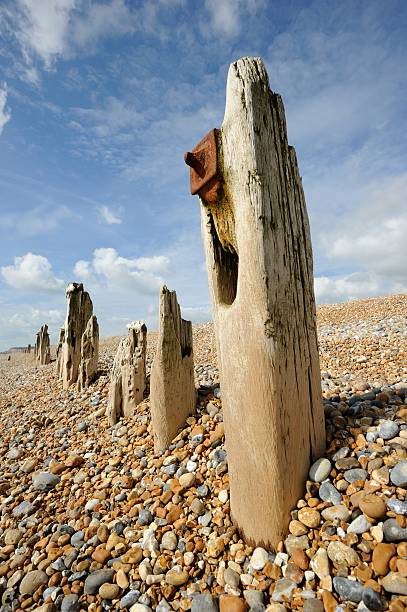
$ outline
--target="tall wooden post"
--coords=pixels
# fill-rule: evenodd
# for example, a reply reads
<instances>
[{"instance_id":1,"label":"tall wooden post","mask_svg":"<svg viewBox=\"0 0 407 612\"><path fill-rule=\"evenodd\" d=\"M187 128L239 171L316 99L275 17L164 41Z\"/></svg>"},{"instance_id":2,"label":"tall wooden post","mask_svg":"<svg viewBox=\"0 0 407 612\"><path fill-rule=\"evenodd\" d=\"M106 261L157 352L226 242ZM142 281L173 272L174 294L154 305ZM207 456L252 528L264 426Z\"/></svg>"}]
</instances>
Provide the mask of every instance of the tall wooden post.
<instances>
[{"instance_id":1,"label":"tall wooden post","mask_svg":"<svg viewBox=\"0 0 407 612\"><path fill-rule=\"evenodd\" d=\"M210 182L200 188L202 223L218 352L230 481L231 516L249 543L275 547L286 534L291 510L302 495L310 462L323 452L325 439L316 330L311 241L305 201L294 148L288 145L284 110L281 97L270 90L266 70L260 58L244 58L229 66L225 115L221 129L215 132L217 154L216 175L210 170ZM206 142L185 157L191 167L191 187L193 182L194 165L200 172L201 187L203 172L213 164L213 154Z\"/></svg>"},{"instance_id":2,"label":"tall wooden post","mask_svg":"<svg viewBox=\"0 0 407 612\"><path fill-rule=\"evenodd\" d=\"M164 285L160 291L159 320L159 329L157 347L151 370L150 383L150 405L154 437L154 445L156 453L164 450L176 436L179 430L184 424L187 417L194 413L196 408L196 393L194 381L194 370L192 328L192 323L181 318L180 308L175 291L169 291Z\"/></svg>"}]
</instances>

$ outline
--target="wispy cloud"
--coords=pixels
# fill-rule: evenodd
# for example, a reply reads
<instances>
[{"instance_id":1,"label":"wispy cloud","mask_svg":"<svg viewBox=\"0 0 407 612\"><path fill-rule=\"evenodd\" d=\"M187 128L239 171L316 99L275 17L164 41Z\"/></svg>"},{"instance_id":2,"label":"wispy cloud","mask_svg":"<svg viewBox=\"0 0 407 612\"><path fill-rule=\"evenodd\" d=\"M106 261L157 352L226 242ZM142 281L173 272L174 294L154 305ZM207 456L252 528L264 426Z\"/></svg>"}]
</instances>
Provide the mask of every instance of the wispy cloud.
<instances>
[{"instance_id":1,"label":"wispy cloud","mask_svg":"<svg viewBox=\"0 0 407 612\"><path fill-rule=\"evenodd\" d=\"M120 224L122 223L122 219L106 205L102 205L97 208L99 215L100 222L110 225Z\"/></svg>"},{"instance_id":2,"label":"wispy cloud","mask_svg":"<svg viewBox=\"0 0 407 612\"><path fill-rule=\"evenodd\" d=\"M6 83L3 83L3 85L0 85L0 136L6 124L7 124L11 117L11 111L7 107L7 101L8 91Z\"/></svg>"},{"instance_id":3,"label":"wispy cloud","mask_svg":"<svg viewBox=\"0 0 407 612\"><path fill-rule=\"evenodd\" d=\"M40 205L26 211L0 213L0 230L7 231L12 231L22 236L34 236L54 231L58 228L67 220L75 218L79 216L66 206L44 205Z\"/></svg>"},{"instance_id":4,"label":"wispy cloud","mask_svg":"<svg viewBox=\"0 0 407 612\"><path fill-rule=\"evenodd\" d=\"M14 265L6 266L1 266L1 273L6 283L10 286L16 289L37 293L47 292L48 293L59 292L65 285L64 281L54 276L51 265L46 257L29 252L22 256L14 258Z\"/></svg>"}]
</instances>

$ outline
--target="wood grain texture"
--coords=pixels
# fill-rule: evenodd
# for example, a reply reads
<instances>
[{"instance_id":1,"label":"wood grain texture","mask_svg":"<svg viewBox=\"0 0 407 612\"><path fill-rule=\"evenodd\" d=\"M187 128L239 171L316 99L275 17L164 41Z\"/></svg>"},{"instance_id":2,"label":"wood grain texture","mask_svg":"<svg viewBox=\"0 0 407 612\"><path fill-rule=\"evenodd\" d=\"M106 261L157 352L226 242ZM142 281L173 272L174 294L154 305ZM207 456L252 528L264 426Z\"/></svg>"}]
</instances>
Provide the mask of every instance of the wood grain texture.
<instances>
[{"instance_id":1,"label":"wood grain texture","mask_svg":"<svg viewBox=\"0 0 407 612\"><path fill-rule=\"evenodd\" d=\"M77 382L81 357L81 345L82 337L88 322L93 313L93 306L92 301L88 293L84 289L82 283L72 283L67 287L66 296L68 301L67 308L67 313L64 326L64 332L60 334L60 341L61 345L58 349L57 370L62 381L64 389Z\"/></svg>"},{"instance_id":2,"label":"wood grain texture","mask_svg":"<svg viewBox=\"0 0 407 612\"><path fill-rule=\"evenodd\" d=\"M192 330L192 323L181 318L180 309L175 291L169 291L166 287L162 287L160 293L159 320L159 332L157 349L152 366L150 381L150 404L154 437L155 452L159 452L166 448L176 436L179 430L184 424L187 417L195 412L196 406L196 393L194 381Z\"/></svg>"},{"instance_id":3,"label":"wood grain texture","mask_svg":"<svg viewBox=\"0 0 407 612\"><path fill-rule=\"evenodd\" d=\"M305 201L294 149L288 145L284 110L281 98L270 90L266 70L260 58L243 58L229 67L225 116L219 135L220 168L224 181L224 201L219 202L216 214L203 202L201 208L202 223L217 342L229 468L232 518L248 541L255 544L275 547L286 534L291 510L303 492L310 461L323 453L325 440L316 329L311 240Z\"/></svg>"},{"instance_id":4,"label":"wood grain texture","mask_svg":"<svg viewBox=\"0 0 407 612\"><path fill-rule=\"evenodd\" d=\"M77 386L78 391L85 390L95 378L97 373L99 352L99 327L96 315L92 315L88 321L86 328L82 336L81 345L81 358L78 375Z\"/></svg>"},{"instance_id":5,"label":"wood grain texture","mask_svg":"<svg viewBox=\"0 0 407 612\"><path fill-rule=\"evenodd\" d=\"M114 425L120 417L131 417L139 403L143 401L146 382L147 327L143 321L134 321L128 325L128 336L122 339L118 347L111 372L108 402L106 414L110 425Z\"/></svg>"}]
</instances>

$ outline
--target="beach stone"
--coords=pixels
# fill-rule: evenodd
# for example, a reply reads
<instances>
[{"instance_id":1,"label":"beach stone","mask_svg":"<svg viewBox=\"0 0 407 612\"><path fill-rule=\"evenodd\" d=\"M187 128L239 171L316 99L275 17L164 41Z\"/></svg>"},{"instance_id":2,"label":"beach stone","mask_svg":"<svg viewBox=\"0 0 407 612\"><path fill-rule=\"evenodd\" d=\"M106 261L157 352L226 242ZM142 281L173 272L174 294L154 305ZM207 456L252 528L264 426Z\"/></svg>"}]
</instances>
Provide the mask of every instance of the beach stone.
<instances>
[{"instance_id":1,"label":"beach stone","mask_svg":"<svg viewBox=\"0 0 407 612\"><path fill-rule=\"evenodd\" d=\"M373 494L371 495L366 495L361 498L359 502L359 507L362 512L370 518L379 519L385 516L387 510L386 505L382 499L378 496Z\"/></svg>"},{"instance_id":2,"label":"beach stone","mask_svg":"<svg viewBox=\"0 0 407 612\"><path fill-rule=\"evenodd\" d=\"M396 542L398 541L407 540L407 528L402 528L399 524L395 519L387 519L383 524L383 530L385 539L389 542Z\"/></svg>"},{"instance_id":3,"label":"beach stone","mask_svg":"<svg viewBox=\"0 0 407 612\"><path fill-rule=\"evenodd\" d=\"M321 600L314 598L310 598L312 599L305 599L304 602L303 608L303 612L324 612L324 606Z\"/></svg>"},{"instance_id":4,"label":"beach stone","mask_svg":"<svg viewBox=\"0 0 407 612\"><path fill-rule=\"evenodd\" d=\"M293 593L297 585L294 581L284 578L280 578L282 579L277 580L272 596L272 600L278 602L290 601Z\"/></svg>"},{"instance_id":5,"label":"beach stone","mask_svg":"<svg viewBox=\"0 0 407 612\"><path fill-rule=\"evenodd\" d=\"M361 582L357 580L350 580L346 578L337 576L333 578L333 585L334 589L343 600L358 603L362 600L363 594L363 586Z\"/></svg>"},{"instance_id":6,"label":"beach stone","mask_svg":"<svg viewBox=\"0 0 407 612\"><path fill-rule=\"evenodd\" d=\"M321 580L330 574L329 561L327 551L323 548L319 548L312 558L310 562L310 567L311 565L312 570Z\"/></svg>"},{"instance_id":7,"label":"beach stone","mask_svg":"<svg viewBox=\"0 0 407 612\"><path fill-rule=\"evenodd\" d=\"M350 524L347 529L347 533L354 533L359 535L370 530L371 524L363 514L353 520Z\"/></svg>"},{"instance_id":8,"label":"beach stone","mask_svg":"<svg viewBox=\"0 0 407 612\"><path fill-rule=\"evenodd\" d=\"M161 548L165 550L173 551L176 550L178 541L175 533L171 531L166 531L163 535L161 542Z\"/></svg>"},{"instance_id":9,"label":"beach stone","mask_svg":"<svg viewBox=\"0 0 407 612\"><path fill-rule=\"evenodd\" d=\"M117 584L105 583L100 586L99 591L99 596L103 599L111 600L115 599L118 595L120 591L120 587Z\"/></svg>"},{"instance_id":10,"label":"beach stone","mask_svg":"<svg viewBox=\"0 0 407 612\"><path fill-rule=\"evenodd\" d=\"M187 571L183 570L180 566L177 565L172 568L166 573L165 577L165 581L169 584L175 586L180 586L186 583L189 579L189 575Z\"/></svg>"},{"instance_id":11,"label":"beach stone","mask_svg":"<svg viewBox=\"0 0 407 612\"><path fill-rule=\"evenodd\" d=\"M236 596L232 595L223 595L220 597L219 604L220 612L246 612L246 605L244 600Z\"/></svg>"},{"instance_id":12,"label":"beach stone","mask_svg":"<svg viewBox=\"0 0 407 612\"><path fill-rule=\"evenodd\" d=\"M115 573L113 569L103 569L92 572L86 579L84 585L84 593L88 595L93 595L97 593L99 589L102 584L111 582Z\"/></svg>"},{"instance_id":13,"label":"beach stone","mask_svg":"<svg viewBox=\"0 0 407 612\"><path fill-rule=\"evenodd\" d=\"M64 597L61 603L61 612L79 612L80 609L79 598L76 594L71 594Z\"/></svg>"},{"instance_id":14,"label":"beach stone","mask_svg":"<svg viewBox=\"0 0 407 612\"><path fill-rule=\"evenodd\" d=\"M238 589L240 580L240 575L235 571L229 567L225 569L224 574L224 580L226 584L230 586L234 589Z\"/></svg>"},{"instance_id":15,"label":"beach stone","mask_svg":"<svg viewBox=\"0 0 407 612\"><path fill-rule=\"evenodd\" d=\"M138 524L142 526L146 526L150 525L153 521L153 516L151 512L147 509L142 509L140 510L139 515L137 521Z\"/></svg>"},{"instance_id":16,"label":"beach stone","mask_svg":"<svg viewBox=\"0 0 407 612\"><path fill-rule=\"evenodd\" d=\"M19 590L21 595L31 595L39 586L44 585L48 583L48 578L47 574L43 571L39 570L32 570L25 575L21 581Z\"/></svg>"},{"instance_id":17,"label":"beach stone","mask_svg":"<svg viewBox=\"0 0 407 612\"><path fill-rule=\"evenodd\" d=\"M319 526L321 519L320 513L314 508L305 507L298 510L298 519L309 528L316 528Z\"/></svg>"},{"instance_id":18,"label":"beach stone","mask_svg":"<svg viewBox=\"0 0 407 612\"><path fill-rule=\"evenodd\" d=\"M20 529L16 529L10 528L4 532L3 537L5 545L9 545L14 546L18 544L18 543L21 539L23 535L23 533Z\"/></svg>"},{"instance_id":19,"label":"beach stone","mask_svg":"<svg viewBox=\"0 0 407 612\"><path fill-rule=\"evenodd\" d=\"M34 506L29 502L25 500L24 499L13 511L13 516L16 518L21 518L21 517L29 515L35 511Z\"/></svg>"},{"instance_id":20,"label":"beach stone","mask_svg":"<svg viewBox=\"0 0 407 612\"><path fill-rule=\"evenodd\" d=\"M373 549L372 562L373 568L376 574L380 575L384 575L388 572L390 559L396 554L396 547L394 544L380 543Z\"/></svg>"},{"instance_id":21,"label":"beach stone","mask_svg":"<svg viewBox=\"0 0 407 612\"><path fill-rule=\"evenodd\" d=\"M407 515L407 502L396 499L389 499L391 500L387 500L387 506L389 509L397 514L403 515Z\"/></svg>"},{"instance_id":22,"label":"beach stone","mask_svg":"<svg viewBox=\"0 0 407 612\"><path fill-rule=\"evenodd\" d=\"M308 538L306 535L298 536L288 535L284 542L284 543L287 552L290 556L295 548L303 550L309 549L310 543Z\"/></svg>"},{"instance_id":23,"label":"beach stone","mask_svg":"<svg viewBox=\"0 0 407 612\"><path fill-rule=\"evenodd\" d=\"M350 547L338 541L333 541L329 543L327 550L328 557L335 563L338 565L344 564L348 566L357 566L360 561L359 557L356 551Z\"/></svg>"},{"instance_id":24,"label":"beach stone","mask_svg":"<svg viewBox=\"0 0 407 612\"><path fill-rule=\"evenodd\" d=\"M397 424L393 421L383 421L385 422L381 423L378 429L379 437L383 439L384 440L389 440L397 435L399 431L399 428Z\"/></svg>"},{"instance_id":25,"label":"beach stone","mask_svg":"<svg viewBox=\"0 0 407 612\"><path fill-rule=\"evenodd\" d=\"M387 606L385 602L378 592L369 586L368 588L364 588L363 593L362 600L368 610L373 610L371 611L380 610L384 610Z\"/></svg>"},{"instance_id":26,"label":"beach stone","mask_svg":"<svg viewBox=\"0 0 407 612\"><path fill-rule=\"evenodd\" d=\"M120 600L120 607L121 609L126 608L131 608L138 600L140 596L140 592L136 590L131 590L123 596Z\"/></svg>"},{"instance_id":27,"label":"beach stone","mask_svg":"<svg viewBox=\"0 0 407 612\"><path fill-rule=\"evenodd\" d=\"M403 576L397 572L389 572L383 579L382 577L381 583L384 589L388 592L394 594L407 595L407 577Z\"/></svg>"},{"instance_id":28,"label":"beach stone","mask_svg":"<svg viewBox=\"0 0 407 612\"><path fill-rule=\"evenodd\" d=\"M223 553L225 547L225 543L223 538L219 537L212 540L209 540L207 544L207 556L216 558L217 557L221 554Z\"/></svg>"},{"instance_id":29,"label":"beach stone","mask_svg":"<svg viewBox=\"0 0 407 612\"><path fill-rule=\"evenodd\" d=\"M253 568L258 571L263 569L269 559L268 552L264 548L256 547L250 559L250 563Z\"/></svg>"},{"instance_id":30,"label":"beach stone","mask_svg":"<svg viewBox=\"0 0 407 612\"><path fill-rule=\"evenodd\" d=\"M32 480L34 490L43 491L47 491L53 489L60 481L59 477L49 472L41 472L33 475Z\"/></svg>"},{"instance_id":31,"label":"beach stone","mask_svg":"<svg viewBox=\"0 0 407 612\"><path fill-rule=\"evenodd\" d=\"M390 477L391 481L395 486L402 487L407 487L407 460L401 461L390 471Z\"/></svg>"},{"instance_id":32,"label":"beach stone","mask_svg":"<svg viewBox=\"0 0 407 612\"><path fill-rule=\"evenodd\" d=\"M244 590L243 595L246 602L249 607L250 608L255 607L261 605L263 605L264 600L264 596L262 591L254 590Z\"/></svg>"},{"instance_id":33,"label":"beach stone","mask_svg":"<svg viewBox=\"0 0 407 612\"><path fill-rule=\"evenodd\" d=\"M136 604L132 605L129 611L130 612L152 612L151 608L149 606L142 603L134 603Z\"/></svg>"},{"instance_id":34,"label":"beach stone","mask_svg":"<svg viewBox=\"0 0 407 612\"><path fill-rule=\"evenodd\" d=\"M216 599L212 595L208 593L201 593L203 594L194 595L193 600L192 598L191 612L219 612L219 610Z\"/></svg>"},{"instance_id":35,"label":"beach stone","mask_svg":"<svg viewBox=\"0 0 407 612\"><path fill-rule=\"evenodd\" d=\"M340 504L325 508L325 509L321 511L322 516L325 520L329 520L333 521L335 520L348 521L351 515L351 513L347 507L342 504Z\"/></svg>"},{"instance_id":36,"label":"beach stone","mask_svg":"<svg viewBox=\"0 0 407 612\"><path fill-rule=\"evenodd\" d=\"M331 464L329 460L325 458L320 458L311 465L309 472L309 476L310 480L317 482L321 482L325 480L329 476L331 469Z\"/></svg>"},{"instance_id":37,"label":"beach stone","mask_svg":"<svg viewBox=\"0 0 407 612\"><path fill-rule=\"evenodd\" d=\"M364 481L366 480L368 476L368 472L366 470L359 468L353 468L355 469L350 469L345 471L344 473L344 477L347 482L352 483L358 481Z\"/></svg>"},{"instance_id":38,"label":"beach stone","mask_svg":"<svg viewBox=\"0 0 407 612\"><path fill-rule=\"evenodd\" d=\"M318 494L321 500L330 502L334 505L340 504L342 500L342 495L335 487L332 483L325 481L327 482L322 482L319 489Z\"/></svg>"}]
</instances>

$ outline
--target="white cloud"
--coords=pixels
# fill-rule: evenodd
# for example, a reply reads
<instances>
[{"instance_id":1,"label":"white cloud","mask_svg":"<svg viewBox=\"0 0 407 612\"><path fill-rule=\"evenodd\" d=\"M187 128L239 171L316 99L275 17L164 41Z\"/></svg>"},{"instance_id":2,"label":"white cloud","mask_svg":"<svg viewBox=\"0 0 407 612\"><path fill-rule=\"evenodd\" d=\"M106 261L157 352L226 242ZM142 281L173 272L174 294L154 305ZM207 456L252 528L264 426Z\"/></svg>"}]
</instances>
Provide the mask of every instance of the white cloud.
<instances>
[{"instance_id":1,"label":"white cloud","mask_svg":"<svg viewBox=\"0 0 407 612\"><path fill-rule=\"evenodd\" d=\"M107 282L109 286L118 288L122 291L135 291L143 295L156 294L163 280L159 274L165 273L169 266L169 262L168 258L161 256L134 258L127 258L119 256L116 250L112 248L99 248L94 251L92 263L81 260L75 264L75 272L79 277L84 270L87 275L91 272Z\"/></svg>"},{"instance_id":2,"label":"white cloud","mask_svg":"<svg viewBox=\"0 0 407 612\"><path fill-rule=\"evenodd\" d=\"M47 70L52 69L56 61L60 58L69 58L79 50L89 51L100 38L131 32L134 28L135 21L124 0L112 0L101 3L88 2L84 0L17 0L17 5L14 11L7 11L6 15L10 24L9 29L14 32L22 51L27 68L26 75L31 82L36 82L37 78L33 65L34 59L39 58Z\"/></svg>"},{"instance_id":3,"label":"white cloud","mask_svg":"<svg viewBox=\"0 0 407 612\"><path fill-rule=\"evenodd\" d=\"M217 35L221 35L227 38L235 37L241 32L241 23L247 15L255 13L265 4L264 0L205 0L205 6L210 18L210 27L207 23L201 25L206 34Z\"/></svg>"},{"instance_id":4,"label":"white cloud","mask_svg":"<svg viewBox=\"0 0 407 612\"><path fill-rule=\"evenodd\" d=\"M39 56L47 69L51 68L56 58L67 52L69 44L68 28L72 12L76 4L76 0L17 0L20 10L16 35L25 52L27 59L33 53Z\"/></svg>"},{"instance_id":5,"label":"white cloud","mask_svg":"<svg viewBox=\"0 0 407 612\"><path fill-rule=\"evenodd\" d=\"M6 124L7 124L11 117L11 111L6 107L7 101L8 92L6 83L2 84L4 85L0 85L0 136Z\"/></svg>"},{"instance_id":6,"label":"white cloud","mask_svg":"<svg viewBox=\"0 0 407 612\"><path fill-rule=\"evenodd\" d=\"M74 268L74 272L75 276L79 278L80 280L88 278L90 275L90 262L83 260L79 260L75 263Z\"/></svg>"},{"instance_id":7,"label":"white cloud","mask_svg":"<svg viewBox=\"0 0 407 612\"><path fill-rule=\"evenodd\" d=\"M55 342L58 336L59 329L64 322L65 314L62 310L54 308L49 309L45 308L32 308L24 306L17 312L0 315L0 350L5 350L12 346L26 346L30 343L32 347L35 345L36 333L44 323L48 325L51 339L51 343Z\"/></svg>"},{"instance_id":8,"label":"white cloud","mask_svg":"<svg viewBox=\"0 0 407 612\"><path fill-rule=\"evenodd\" d=\"M122 219L116 214L108 207L108 206L104 205L97 208L97 209L99 213L99 217L101 221L109 225L116 224L120 224L122 223Z\"/></svg>"},{"instance_id":9,"label":"white cloud","mask_svg":"<svg viewBox=\"0 0 407 612\"><path fill-rule=\"evenodd\" d=\"M1 272L3 277L7 284L14 288L35 292L57 292L64 288L64 281L55 277L50 263L46 257L29 252L23 256L14 258L14 265L1 267Z\"/></svg>"}]
</instances>

